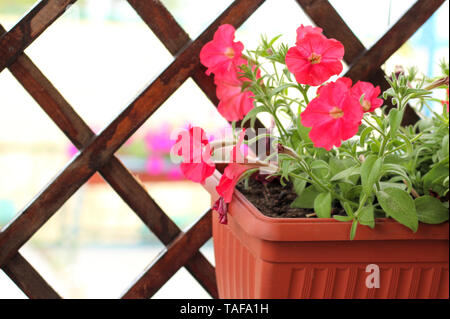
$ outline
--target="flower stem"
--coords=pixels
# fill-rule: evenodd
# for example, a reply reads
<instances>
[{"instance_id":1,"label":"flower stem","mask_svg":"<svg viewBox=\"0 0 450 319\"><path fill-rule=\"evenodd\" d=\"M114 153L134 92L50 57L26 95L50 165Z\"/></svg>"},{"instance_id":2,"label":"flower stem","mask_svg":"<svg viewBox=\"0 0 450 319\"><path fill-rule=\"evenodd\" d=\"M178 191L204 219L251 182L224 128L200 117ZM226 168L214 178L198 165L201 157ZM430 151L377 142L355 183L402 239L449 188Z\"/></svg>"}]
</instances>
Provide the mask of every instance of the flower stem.
<instances>
[{"instance_id":1,"label":"flower stem","mask_svg":"<svg viewBox=\"0 0 450 319\"><path fill-rule=\"evenodd\" d=\"M381 131L381 130L371 123L364 117L363 120L365 123L374 129L384 137L386 136L384 132Z\"/></svg>"}]
</instances>

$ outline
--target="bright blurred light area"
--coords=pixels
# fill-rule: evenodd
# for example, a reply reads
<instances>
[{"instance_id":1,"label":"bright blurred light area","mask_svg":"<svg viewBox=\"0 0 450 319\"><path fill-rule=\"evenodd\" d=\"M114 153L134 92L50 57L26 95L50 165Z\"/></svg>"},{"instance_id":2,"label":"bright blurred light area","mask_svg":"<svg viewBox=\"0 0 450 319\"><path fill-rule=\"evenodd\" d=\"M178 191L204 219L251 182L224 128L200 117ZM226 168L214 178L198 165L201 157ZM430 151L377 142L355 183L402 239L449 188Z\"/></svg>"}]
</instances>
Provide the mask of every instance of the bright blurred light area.
<instances>
[{"instance_id":1,"label":"bright blurred light area","mask_svg":"<svg viewBox=\"0 0 450 319\"><path fill-rule=\"evenodd\" d=\"M27 49L26 53L95 132L100 132L150 83L174 60L172 56L125 0L78 0ZM20 251L54 288L65 298L117 298L151 262L164 247L102 178L96 175L78 191ZM218 132L229 126L194 81L189 78L116 154L130 170L142 180L149 193L166 213L183 229L189 226L209 208L210 198L201 186L183 180L178 167L171 162L168 153L173 142L170 138L172 130L189 124L201 126L210 133ZM6 225L71 159L77 152L70 142L27 93L9 71L5 69L0 76L0 228ZM447 1L439 10L383 67L389 73L398 65L415 66L426 76L439 76L439 60L449 58L448 42L449 10ZM330 0L332 4L367 48L373 45L415 1L411 0ZM281 41L294 45L297 26L312 23L294 0L269 0L237 31L237 37L249 50L257 47L261 33L271 37L283 34ZM162 0L193 40L233 1L229 0L195 0ZM156 298L208 298L207 294L185 269L181 269L157 294ZM36 1L30 0L0 0L0 22L8 31ZM24 294L0 270L0 298L25 298ZM201 249L213 264L211 240Z\"/></svg>"}]
</instances>

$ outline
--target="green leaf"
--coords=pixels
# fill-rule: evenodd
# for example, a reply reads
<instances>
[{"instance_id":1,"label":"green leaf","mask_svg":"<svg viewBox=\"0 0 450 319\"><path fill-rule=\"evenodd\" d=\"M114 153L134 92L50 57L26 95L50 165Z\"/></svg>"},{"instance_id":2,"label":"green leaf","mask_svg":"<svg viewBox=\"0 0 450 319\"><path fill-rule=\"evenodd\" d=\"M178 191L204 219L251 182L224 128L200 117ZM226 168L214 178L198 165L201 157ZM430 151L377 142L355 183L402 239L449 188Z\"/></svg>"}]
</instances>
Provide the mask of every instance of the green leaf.
<instances>
[{"instance_id":1,"label":"green leaf","mask_svg":"<svg viewBox=\"0 0 450 319\"><path fill-rule=\"evenodd\" d=\"M444 153L449 154L449 136L448 134L444 136L442 143L442 149Z\"/></svg>"},{"instance_id":2,"label":"green leaf","mask_svg":"<svg viewBox=\"0 0 450 319\"><path fill-rule=\"evenodd\" d=\"M297 178L293 178L293 186L295 191L298 196L301 196L303 192L305 189L307 183L305 180ZM304 174L300 175L303 176Z\"/></svg>"},{"instance_id":3,"label":"green leaf","mask_svg":"<svg viewBox=\"0 0 450 319\"><path fill-rule=\"evenodd\" d=\"M345 198L349 199L350 200L354 200L358 201L362 192L362 186L360 185L356 185L352 187L345 193Z\"/></svg>"},{"instance_id":4,"label":"green leaf","mask_svg":"<svg viewBox=\"0 0 450 319\"><path fill-rule=\"evenodd\" d=\"M355 239L358 224L358 220L356 219L354 219L352 225L350 235L350 240L354 240L354 237Z\"/></svg>"},{"instance_id":5,"label":"green leaf","mask_svg":"<svg viewBox=\"0 0 450 319\"><path fill-rule=\"evenodd\" d=\"M289 83L287 84L281 85L281 86L274 89L270 92L270 95L273 96L280 93L281 92L289 88L295 88L298 86L291 83Z\"/></svg>"},{"instance_id":6,"label":"green leaf","mask_svg":"<svg viewBox=\"0 0 450 319\"><path fill-rule=\"evenodd\" d=\"M395 138L398 132L399 127L400 128L403 117L403 111L401 111L395 108L393 108L389 113L388 118L389 116L390 132L390 136L393 138Z\"/></svg>"},{"instance_id":7,"label":"green leaf","mask_svg":"<svg viewBox=\"0 0 450 319\"><path fill-rule=\"evenodd\" d=\"M423 180L424 193L428 193L430 189L431 190L440 193L444 190L444 186L443 188L442 183L449 174L449 166L447 165L437 164L439 165L434 166L428 173L424 175Z\"/></svg>"},{"instance_id":8,"label":"green leaf","mask_svg":"<svg viewBox=\"0 0 450 319\"><path fill-rule=\"evenodd\" d=\"M351 190L354 185L352 182L341 181L343 182L338 182L338 186L342 194L346 194Z\"/></svg>"},{"instance_id":9,"label":"green leaf","mask_svg":"<svg viewBox=\"0 0 450 319\"><path fill-rule=\"evenodd\" d=\"M339 159L335 157L331 157L329 161L329 165L331 172L333 176L337 174L342 171L354 166L355 162L354 160L349 158L343 159Z\"/></svg>"},{"instance_id":10,"label":"green leaf","mask_svg":"<svg viewBox=\"0 0 450 319\"><path fill-rule=\"evenodd\" d=\"M403 183L384 182L380 182L380 186L381 190L383 190L389 188L398 188L404 190L406 190L408 186Z\"/></svg>"},{"instance_id":11,"label":"green leaf","mask_svg":"<svg viewBox=\"0 0 450 319\"><path fill-rule=\"evenodd\" d=\"M381 143L377 140L371 140L369 144L370 148L370 149L372 152L373 153L379 153L381 147Z\"/></svg>"},{"instance_id":12,"label":"green leaf","mask_svg":"<svg viewBox=\"0 0 450 319\"><path fill-rule=\"evenodd\" d=\"M314 203L314 208L315 212L319 218L330 218L331 216L331 210L332 198L331 193L327 192L328 193L321 193L315 198Z\"/></svg>"},{"instance_id":13,"label":"green leaf","mask_svg":"<svg viewBox=\"0 0 450 319\"><path fill-rule=\"evenodd\" d=\"M285 155L284 156L280 155L279 158L279 162L281 163L280 167L281 171L281 175L282 179L288 180L289 174L294 171L298 168L298 163L291 158L290 158Z\"/></svg>"},{"instance_id":14,"label":"green leaf","mask_svg":"<svg viewBox=\"0 0 450 319\"><path fill-rule=\"evenodd\" d=\"M404 141L404 146L405 144L407 154L411 154L413 151L413 146L411 142L407 136L403 134L398 134L400 138L402 138Z\"/></svg>"},{"instance_id":15,"label":"green leaf","mask_svg":"<svg viewBox=\"0 0 450 319\"><path fill-rule=\"evenodd\" d=\"M330 173L330 168L327 162L326 162L322 160L314 160L316 161L312 162L311 167L314 173L318 176L322 178L326 178L329 177Z\"/></svg>"},{"instance_id":16,"label":"green leaf","mask_svg":"<svg viewBox=\"0 0 450 319\"><path fill-rule=\"evenodd\" d=\"M291 205L292 208L314 209L314 202L319 193L314 186L309 186L303 191L302 195L297 198Z\"/></svg>"},{"instance_id":17,"label":"green leaf","mask_svg":"<svg viewBox=\"0 0 450 319\"><path fill-rule=\"evenodd\" d=\"M361 132L360 139L360 146L363 147L365 143L366 139L369 135L369 134L375 129L370 126L368 127L367 127Z\"/></svg>"},{"instance_id":18,"label":"green leaf","mask_svg":"<svg viewBox=\"0 0 450 319\"><path fill-rule=\"evenodd\" d=\"M428 224L440 224L446 222L449 218L449 211L440 200L434 197L426 195L416 199L415 201L416 209L418 215L419 221Z\"/></svg>"},{"instance_id":19,"label":"green leaf","mask_svg":"<svg viewBox=\"0 0 450 319\"><path fill-rule=\"evenodd\" d=\"M379 179L381 174L381 170L383 163L383 159L378 157L374 155L369 155L362 165L361 170L361 180L363 188L363 192L368 195L371 195L375 184Z\"/></svg>"},{"instance_id":20,"label":"green leaf","mask_svg":"<svg viewBox=\"0 0 450 319\"><path fill-rule=\"evenodd\" d=\"M333 218L341 222L348 222L354 219L353 218L352 216L348 216L334 215Z\"/></svg>"},{"instance_id":21,"label":"green leaf","mask_svg":"<svg viewBox=\"0 0 450 319\"><path fill-rule=\"evenodd\" d=\"M256 120L256 116L260 113L264 112L268 112L267 108L263 106L261 106L259 107L253 108L245 117L241 123L241 127L244 127L245 123L249 120L251 120L251 127L254 127L254 124Z\"/></svg>"},{"instance_id":22,"label":"green leaf","mask_svg":"<svg viewBox=\"0 0 450 319\"><path fill-rule=\"evenodd\" d=\"M347 169L338 173L331 178L331 181L345 180L353 176L361 174L361 167L357 166L355 166Z\"/></svg>"},{"instance_id":23,"label":"green leaf","mask_svg":"<svg viewBox=\"0 0 450 319\"><path fill-rule=\"evenodd\" d=\"M311 138L310 140L309 134L311 130L311 128L308 128L302 125L300 119L296 122L298 123L297 128L299 134L303 141L308 143L312 143Z\"/></svg>"},{"instance_id":24,"label":"green leaf","mask_svg":"<svg viewBox=\"0 0 450 319\"><path fill-rule=\"evenodd\" d=\"M373 229L375 226L374 210L373 206L366 206L361 209L359 214L358 216L358 220L360 224L368 226Z\"/></svg>"},{"instance_id":25,"label":"green leaf","mask_svg":"<svg viewBox=\"0 0 450 319\"><path fill-rule=\"evenodd\" d=\"M351 219L354 219L355 215L354 217L354 212L351 206L348 202L344 201L341 201L341 205L344 209L348 216L349 217L351 217Z\"/></svg>"},{"instance_id":26,"label":"green leaf","mask_svg":"<svg viewBox=\"0 0 450 319\"><path fill-rule=\"evenodd\" d=\"M411 197L407 192L397 188L388 188L384 190L377 192L377 198L379 203L386 214L407 227L416 232L418 228L418 222L419 222L414 201Z\"/></svg>"},{"instance_id":27,"label":"green leaf","mask_svg":"<svg viewBox=\"0 0 450 319\"><path fill-rule=\"evenodd\" d=\"M395 164L384 164L382 168L382 171L381 176L383 176L387 174L391 174L400 176L407 181L410 182L410 179L403 166Z\"/></svg>"}]
</instances>

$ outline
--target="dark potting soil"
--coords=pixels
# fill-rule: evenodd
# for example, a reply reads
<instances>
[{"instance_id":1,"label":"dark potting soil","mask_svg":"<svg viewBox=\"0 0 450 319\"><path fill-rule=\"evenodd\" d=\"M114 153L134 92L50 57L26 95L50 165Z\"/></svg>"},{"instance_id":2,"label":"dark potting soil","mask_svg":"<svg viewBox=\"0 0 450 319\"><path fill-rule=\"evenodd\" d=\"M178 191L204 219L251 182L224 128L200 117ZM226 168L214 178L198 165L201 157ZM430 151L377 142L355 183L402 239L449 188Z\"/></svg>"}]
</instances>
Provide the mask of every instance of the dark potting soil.
<instances>
[{"instance_id":1,"label":"dark potting soil","mask_svg":"<svg viewBox=\"0 0 450 319\"><path fill-rule=\"evenodd\" d=\"M280 183L279 179L275 179L269 182L260 182L265 179L261 178L256 178L253 176L249 179L248 188L245 187L245 183L242 181L237 185L237 189L257 208L266 216L276 218L305 218L316 217L308 215L315 215L313 210L295 208L291 208L291 204L297 197L297 195L293 189L291 183L284 187Z\"/></svg>"}]
</instances>

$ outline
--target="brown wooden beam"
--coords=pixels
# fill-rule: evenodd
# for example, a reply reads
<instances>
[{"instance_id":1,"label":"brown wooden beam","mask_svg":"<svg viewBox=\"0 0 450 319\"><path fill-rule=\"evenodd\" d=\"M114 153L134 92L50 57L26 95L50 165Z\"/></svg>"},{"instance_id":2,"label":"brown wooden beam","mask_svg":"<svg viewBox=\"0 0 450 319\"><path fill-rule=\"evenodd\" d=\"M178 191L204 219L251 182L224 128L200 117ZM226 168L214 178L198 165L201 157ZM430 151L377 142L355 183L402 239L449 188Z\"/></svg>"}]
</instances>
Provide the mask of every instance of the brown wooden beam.
<instances>
[{"instance_id":1,"label":"brown wooden beam","mask_svg":"<svg viewBox=\"0 0 450 319\"><path fill-rule=\"evenodd\" d=\"M20 253L16 253L3 267L3 270L10 278L29 298L36 299L58 299L62 298L58 294L40 275L26 260Z\"/></svg>"}]
</instances>

